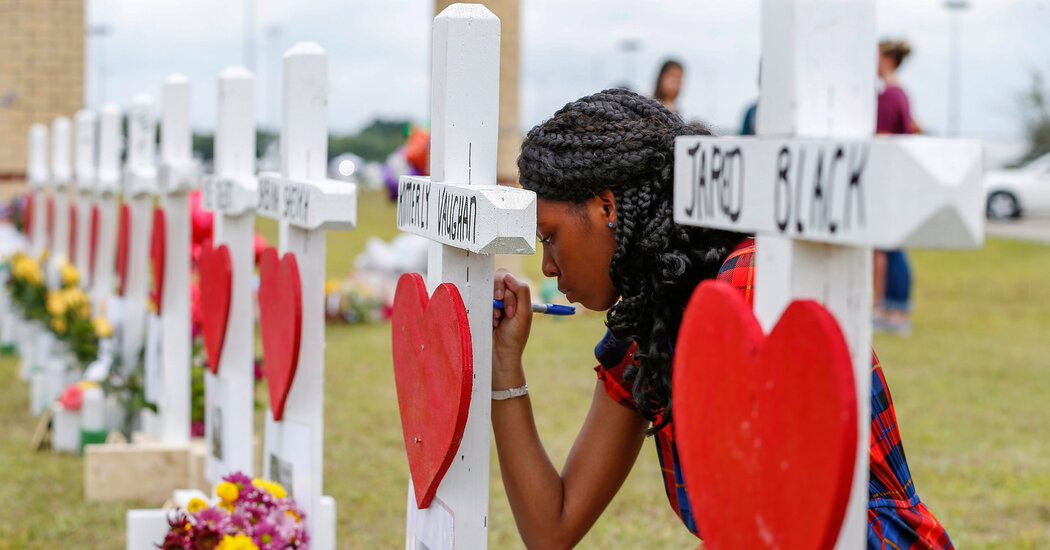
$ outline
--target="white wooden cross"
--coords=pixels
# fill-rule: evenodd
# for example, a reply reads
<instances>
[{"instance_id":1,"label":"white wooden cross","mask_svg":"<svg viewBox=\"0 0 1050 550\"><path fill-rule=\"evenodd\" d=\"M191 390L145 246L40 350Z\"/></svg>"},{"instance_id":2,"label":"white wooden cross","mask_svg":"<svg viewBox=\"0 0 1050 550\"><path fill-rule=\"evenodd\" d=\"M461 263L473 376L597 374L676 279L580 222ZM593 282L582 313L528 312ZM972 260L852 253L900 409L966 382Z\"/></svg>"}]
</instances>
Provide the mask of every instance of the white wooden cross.
<instances>
[{"instance_id":1,"label":"white wooden cross","mask_svg":"<svg viewBox=\"0 0 1050 550\"><path fill-rule=\"evenodd\" d=\"M131 372L138 363L147 321L147 296L149 285L150 253L153 213L153 195L157 190L156 145L156 121L153 109L154 99L145 93L134 96L128 122L128 150L124 178L124 200L129 206L129 227L122 228L128 240L127 260L123 296L111 302L110 311L120 322L122 329L121 344L122 368L123 372ZM147 400L154 396L147 395Z\"/></svg>"},{"instance_id":2,"label":"white wooden cross","mask_svg":"<svg viewBox=\"0 0 1050 550\"><path fill-rule=\"evenodd\" d=\"M528 254L535 253L536 201L533 192L496 185L496 153L498 140L500 20L481 4L452 4L435 18L433 29L431 91L431 177L402 177L398 187L398 229L431 239L428 256L427 288L431 295L440 283L452 282L458 288L468 314L473 352L473 381L467 421L457 454L427 509L419 510L410 480L407 503L406 549L417 550L419 543L431 548L487 548L487 529L491 410L491 316L495 253Z\"/></svg>"},{"instance_id":3,"label":"white wooden cross","mask_svg":"<svg viewBox=\"0 0 1050 550\"><path fill-rule=\"evenodd\" d=\"M206 394L205 427L209 451L206 464L206 477L213 484L220 482L222 476L239 471L252 477L254 465L253 415L254 407L255 316L253 300L255 207L258 199L255 165L256 135L254 117L255 75L241 67L231 67L223 71L219 79L217 122L215 136L215 176L203 179L203 200L205 208L216 212L213 233L213 247L226 246L230 257L229 305L217 374L205 373ZM219 284L214 281L205 281L202 274L201 284Z\"/></svg>"},{"instance_id":4,"label":"white wooden cross","mask_svg":"<svg viewBox=\"0 0 1050 550\"><path fill-rule=\"evenodd\" d=\"M72 180L71 147L72 140L70 120L66 117L57 117L53 120L51 135L52 140L51 171L50 185L53 203L53 217L50 237L52 249L49 264L53 266L69 261L70 212L68 188Z\"/></svg>"},{"instance_id":5,"label":"white wooden cross","mask_svg":"<svg viewBox=\"0 0 1050 550\"><path fill-rule=\"evenodd\" d=\"M114 281L119 213L118 194L121 180L120 160L122 147L121 113L119 107L113 104L105 104L102 109L99 121L99 138L96 182L93 189L98 210L98 229L91 272L92 301L96 314L104 314L110 319L111 313L107 307L114 293Z\"/></svg>"},{"instance_id":6,"label":"white wooden cross","mask_svg":"<svg viewBox=\"0 0 1050 550\"><path fill-rule=\"evenodd\" d=\"M45 187L49 178L48 160L48 128L44 124L36 123L31 126L29 132L27 174L27 180L32 193L32 216L30 222L30 227L26 229L29 239L31 256L37 256L48 246L46 242L46 194Z\"/></svg>"},{"instance_id":7,"label":"white wooden cross","mask_svg":"<svg viewBox=\"0 0 1050 550\"><path fill-rule=\"evenodd\" d=\"M91 246L97 246L97 241L93 242L91 231L93 210L96 206L95 193L95 180L97 175L95 150L97 131L97 116L93 110L84 109L77 112L75 118L75 183L77 191L76 213L75 242L70 243L74 250L72 261L80 276L79 286L90 289L91 281Z\"/></svg>"},{"instance_id":8,"label":"white wooden cross","mask_svg":"<svg viewBox=\"0 0 1050 550\"><path fill-rule=\"evenodd\" d=\"M873 248L925 247L978 248L983 240L982 154L979 143L918 137L874 137L876 33L874 1L814 2L807 0L765 0L762 5L762 87L758 112L758 138L679 137L675 147L675 220L681 223L757 234L755 312L765 331L769 331L789 303L796 298L813 298L825 305L836 318L846 338L853 361L859 424L853 486L836 548L859 548L865 546L869 464Z\"/></svg>"},{"instance_id":9,"label":"white wooden cross","mask_svg":"<svg viewBox=\"0 0 1050 550\"><path fill-rule=\"evenodd\" d=\"M183 445L190 443L190 408L191 320L190 316L191 226L188 192L197 187L199 176L199 167L192 157L189 96L189 80L179 73L165 77L162 92L161 159L157 191L160 196L160 207L164 213L164 260L160 301L160 376L147 376L147 381L160 382L153 395L157 398L159 425L156 434L159 441L166 444ZM147 369L156 358L148 345ZM147 338L156 343L156 334L148 334ZM150 332L158 325L151 319Z\"/></svg>"},{"instance_id":10,"label":"white wooden cross","mask_svg":"<svg viewBox=\"0 0 1050 550\"><path fill-rule=\"evenodd\" d=\"M264 476L281 482L304 510L315 546L322 549L334 548L335 501L323 496L324 376L324 289L326 278L326 230L352 230L356 224L357 194L354 184L326 179L327 159L327 53L317 43L299 43L285 53L283 63L283 101L281 138L281 172L259 174L257 211L260 215L280 221L279 254L291 253L296 259L301 290L301 324L297 365L285 403L282 420L275 421L271 410L267 413L263 461ZM272 366L263 364L269 377Z\"/></svg>"}]
</instances>

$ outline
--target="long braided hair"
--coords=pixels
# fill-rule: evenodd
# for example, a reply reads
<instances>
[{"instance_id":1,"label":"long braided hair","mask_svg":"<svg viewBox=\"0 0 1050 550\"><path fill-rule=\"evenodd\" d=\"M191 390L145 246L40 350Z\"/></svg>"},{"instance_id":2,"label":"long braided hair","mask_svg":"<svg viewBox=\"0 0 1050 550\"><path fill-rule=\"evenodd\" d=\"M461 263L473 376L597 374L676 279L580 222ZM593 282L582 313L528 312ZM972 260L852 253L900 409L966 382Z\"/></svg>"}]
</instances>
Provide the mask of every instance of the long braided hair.
<instances>
[{"instance_id":1,"label":"long braided hair","mask_svg":"<svg viewBox=\"0 0 1050 550\"><path fill-rule=\"evenodd\" d=\"M617 211L614 252L610 264L610 276L621 298L607 313L606 325L619 343L638 343L637 367L630 367L623 376L633 384L632 395L642 415L655 423L648 432L655 433L671 422L671 358L684 308L695 286L703 279L714 277L728 253L742 238L740 234L675 224L673 218L673 138L683 135L711 135L706 129L688 125L659 102L625 90L615 89L600 92L567 104L550 119L532 129L524 140L518 163L521 185L544 199L581 203L608 189L614 193Z\"/></svg>"}]
</instances>

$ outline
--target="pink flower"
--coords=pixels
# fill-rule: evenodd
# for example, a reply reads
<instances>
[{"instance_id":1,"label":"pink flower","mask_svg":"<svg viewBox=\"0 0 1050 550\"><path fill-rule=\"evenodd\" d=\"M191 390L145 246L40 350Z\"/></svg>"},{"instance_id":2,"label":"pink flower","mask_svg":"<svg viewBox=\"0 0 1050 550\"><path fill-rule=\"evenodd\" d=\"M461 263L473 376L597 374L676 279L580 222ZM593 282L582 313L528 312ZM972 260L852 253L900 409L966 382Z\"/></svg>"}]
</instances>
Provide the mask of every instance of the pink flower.
<instances>
[{"instance_id":1,"label":"pink flower","mask_svg":"<svg viewBox=\"0 0 1050 550\"><path fill-rule=\"evenodd\" d=\"M66 410L75 411L80 411L82 404L82 391L78 384L71 384L65 388L59 399L59 401Z\"/></svg>"}]
</instances>

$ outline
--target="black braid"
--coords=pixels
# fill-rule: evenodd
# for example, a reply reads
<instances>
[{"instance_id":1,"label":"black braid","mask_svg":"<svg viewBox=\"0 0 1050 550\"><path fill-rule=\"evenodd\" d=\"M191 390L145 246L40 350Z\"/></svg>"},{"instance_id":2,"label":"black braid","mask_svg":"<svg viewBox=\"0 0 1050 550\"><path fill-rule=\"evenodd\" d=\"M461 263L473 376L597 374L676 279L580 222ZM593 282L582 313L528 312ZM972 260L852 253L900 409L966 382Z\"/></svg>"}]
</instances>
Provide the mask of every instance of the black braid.
<instances>
[{"instance_id":1,"label":"black braid","mask_svg":"<svg viewBox=\"0 0 1050 550\"><path fill-rule=\"evenodd\" d=\"M580 203L609 188L615 195L618 221L609 273L622 299L608 311L606 324L618 342L637 342L639 365L625 372L625 378L633 381L633 397L644 417L656 423L648 433L653 434L671 421L671 347L676 339L683 311L691 292L701 280L714 277L728 253L744 237L738 234L675 224L673 218L673 140L679 135L711 135L707 129L688 125L658 101L614 88L571 102L527 134L518 162L521 185L544 199Z\"/></svg>"}]
</instances>

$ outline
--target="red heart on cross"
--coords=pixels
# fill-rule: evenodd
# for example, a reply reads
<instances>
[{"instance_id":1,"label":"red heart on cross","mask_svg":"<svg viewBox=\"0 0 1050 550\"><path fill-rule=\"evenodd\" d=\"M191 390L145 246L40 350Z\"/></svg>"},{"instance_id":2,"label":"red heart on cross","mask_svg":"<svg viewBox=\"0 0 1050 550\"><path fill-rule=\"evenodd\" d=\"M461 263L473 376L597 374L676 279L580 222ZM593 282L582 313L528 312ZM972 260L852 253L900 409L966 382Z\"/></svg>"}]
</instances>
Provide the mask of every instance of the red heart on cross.
<instances>
[{"instance_id":1,"label":"red heart on cross","mask_svg":"<svg viewBox=\"0 0 1050 550\"><path fill-rule=\"evenodd\" d=\"M93 206L91 213L90 226L89 261L89 272L91 275L90 281L95 281L95 259L97 251L97 241L100 217L100 211L98 206Z\"/></svg>"},{"instance_id":2,"label":"red heart on cross","mask_svg":"<svg viewBox=\"0 0 1050 550\"><path fill-rule=\"evenodd\" d=\"M123 296L125 289L127 278L127 272L131 223L130 209L127 203L122 203L120 213L119 225L116 256L116 271L119 278L118 289L118 295Z\"/></svg>"},{"instance_id":3,"label":"red heart on cross","mask_svg":"<svg viewBox=\"0 0 1050 550\"><path fill-rule=\"evenodd\" d=\"M23 234L32 237L32 224L34 208L33 194L29 193L26 197L23 225Z\"/></svg>"},{"instance_id":4,"label":"red heart on cross","mask_svg":"<svg viewBox=\"0 0 1050 550\"><path fill-rule=\"evenodd\" d=\"M153 214L153 220L150 255L152 263L152 285L150 297L155 305L157 315L162 314L162 304L164 279L166 235L166 222L164 210L155 207Z\"/></svg>"},{"instance_id":5,"label":"red heart on cross","mask_svg":"<svg viewBox=\"0 0 1050 550\"><path fill-rule=\"evenodd\" d=\"M851 488L857 445L857 406L851 357L840 328L831 314L816 301L800 300L791 303L767 337L739 292L723 282L706 281L696 289L684 313L673 361L674 434L694 516L706 547L713 550L743 548L817 549L833 547L841 526Z\"/></svg>"},{"instance_id":6,"label":"red heart on cross","mask_svg":"<svg viewBox=\"0 0 1050 550\"><path fill-rule=\"evenodd\" d=\"M258 297L261 334L263 344L264 366L270 398L271 411L275 420L280 421L283 417L285 403L297 369L301 334L302 309L300 276L295 255L287 253L279 260L276 250L271 247L263 251L259 265L260 279Z\"/></svg>"},{"instance_id":7,"label":"red heart on cross","mask_svg":"<svg viewBox=\"0 0 1050 550\"><path fill-rule=\"evenodd\" d=\"M72 262L76 257L76 236L78 210L75 203L70 203L69 218L69 258Z\"/></svg>"},{"instance_id":8,"label":"red heart on cross","mask_svg":"<svg viewBox=\"0 0 1050 550\"><path fill-rule=\"evenodd\" d=\"M224 244L215 249L210 243L202 245L199 262L200 280L206 283L200 286L200 293L202 312L201 322L203 339L208 356L208 367L213 374L217 374L228 322L231 299L232 261L228 247Z\"/></svg>"},{"instance_id":9,"label":"red heart on cross","mask_svg":"<svg viewBox=\"0 0 1050 550\"><path fill-rule=\"evenodd\" d=\"M464 304L457 288L448 282L440 285L429 299L422 277L415 273L401 275L396 289L392 315L392 345L395 376L403 433L417 505L421 509L427 508L458 450L467 419L471 396L473 376L472 350L469 323Z\"/></svg>"},{"instance_id":10,"label":"red heart on cross","mask_svg":"<svg viewBox=\"0 0 1050 550\"><path fill-rule=\"evenodd\" d=\"M47 248L52 249L54 245L54 198L48 195L46 203L46 226Z\"/></svg>"}]
</instances>

